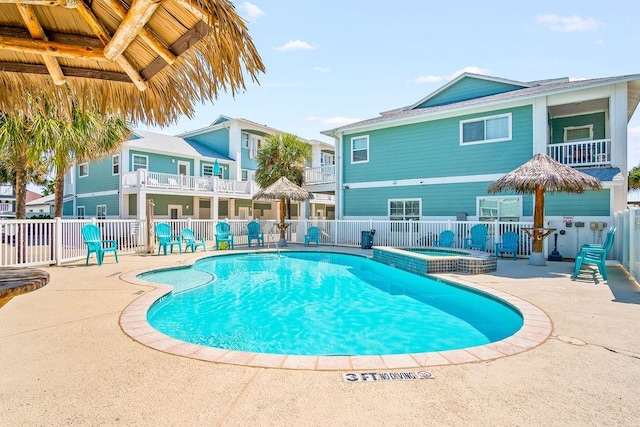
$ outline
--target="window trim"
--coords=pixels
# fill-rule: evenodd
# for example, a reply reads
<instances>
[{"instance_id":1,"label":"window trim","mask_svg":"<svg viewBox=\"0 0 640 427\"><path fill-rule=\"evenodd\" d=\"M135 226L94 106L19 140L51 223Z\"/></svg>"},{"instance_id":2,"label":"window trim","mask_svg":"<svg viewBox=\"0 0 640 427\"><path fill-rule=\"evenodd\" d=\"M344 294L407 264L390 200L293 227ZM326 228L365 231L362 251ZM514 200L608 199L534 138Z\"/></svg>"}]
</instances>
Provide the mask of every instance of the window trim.
<instances>
[{"instance_id":1,"label":"window trim","mask_svg":"<svg viewBox=\"0 0 640 427\"><path fill-rule=\"evenodd\" d=\"M118 154L112 156L112 176L115 176L120 174L120 155ZM114 172L114 171L117 166L117 172Z\"/></svg>"},{"instance_id":2,"label":"window trim","mask_svg":"<svg viewBox=\"0 0 640 427\"><path fill-rule=\"evenodd\" d=\"M369 135L360 135L362 136L351 137L350 144L350 150L351 154L350 157L351 164L355 164L368 163L370 159L369 140ZM366 150L366 154L367 156L366 160L354 161L354 140L359 140L361 139L366 140L366 148L362 149L363 148L356 150L359 151Z\"/></svg>"},{"instance_id":3,"label":"window trim","mask_svg":"<svg viewBox=\"0 0 640 427\"><path fill-rule=\"evenodd\" d=\"M512 140L512 113L502 113L504 114L499 114L488 116L479 117L471 119L461 120L459 123L459 134L460 146L465 146L497 142L506 141ZM493 119L502 118L507 116L508 120L508 136L503 138L486 139L486 121ZM484 135L485 139L476 141L463 142L464 134L463 130L466 123L480 122L481 121L485 122L484 131Z\"/></svg>"},{"instance_id":4,"label":"window trim","mask_svg":"<svg viewBox=\"0 0 640 427\"><path fill-rule=\"evenodd\" d=\"M89 163L87 162L83 162L85 163L80 163L78 166L78 177L81 178L88 177L89 175ZM83 166L86 167L86 173L84 174L81 173Z\"/></svg>"},{"instance_id":5,"label":"window trim","mask_svg":"<svg viewBox=\"0 0 640 427\"><path fill-rule=\"evenodd\" d=\"M523 195L510 195L508 196L476 196L476 215L478 219L485 218L487 216L481 215L480 208L480 201L488 199L496 200L511 199L517 199L519 203L519 212L518 221L522 220L523 216ZM498 214L495 218L489 219L492 221L498 220L499 221L503 221L503 220L498 207Z\"/></svg>"},{"instance_id":6,"label":"window trim","mask_svg":"<svg viewBox=\"0 0 640 427\"><path fill-rule=\"evenodd\" d=\"M241 169L241 181L246 182L256 181L255 180L255 170L245 169ZM244 175L246 172L246 179L243 178L245 178Z\"/></svg>"},{"instance_id":7,"label":"window trim","mask_svg":"<svg viewBox=\"0 0 640 427\"><path fill-rule=\"evenodd\" d=\"M388 210L387 215L391 221L396 219L391 219L391 206L390 206L392 202L402 202L404 203L409 202L413 202L418 201L418 216L417 220L420 220L422 216L422 198L395 198L393 199L387 199L387 206ZM403 219L397 221L407 221L406 216L406 210L403 214ZM406 208L403 204L403 210Z\"/></svg>"},{"instance_id":8,"label":"window trim","mask_svg":"<svg viewBox=\"0 0 640 427\"><path fill-rule=\"evenodd\" d=\"M564 135L563 136L563 142L567 143L587 141L592 141L593 139L593 124L588 124L590 125L572 126L564 127L563 130ZM589 131L589 139L587 140L570 140L572 141L567 140L567 131L570 130L574 130L583 129L588 127Z\"/></svg>"},{"instance_id":9,"label":"window trim","mask_svg":"<svg viewBox=\"0 0 640 427\"><path fill-rule=\"evenodd\" d=\"M86 217L86 209L84 205L80 206L76 206L76 218L79 219L85 219ZM82 215L79 214L79 210L82 209Z\"/></svg>"},{"instance_id":10,"label":"window trim","mask_svg":"<svg viewBox=\"0 0 640 427\"><path fill-rule=\"evenodd\" d=\"M105 204L99 204L101 205L96 205L96 218L99 219L106 219L107 217L107 205ZM104 216L100 216L99 211L100 208L104 208Z\"/></svg>"},{"instance_id":11,"label":"window trim","mask_svg":"<svg viewBox=\"0 0 640 427\"><path fill-rule=\"evenodd\" d=\"M135 159L138 157L139 158L144 158L145 160L145 165L146 167L144 169L149 170L149 160L147 155L137 154L133 153L135 154L132 154L132 160L131 165L132 171L134 171L139 170L135 169L136 165ZM143 169L143 168L139 168L139 169Z\"/></svg>"}]
</instances>

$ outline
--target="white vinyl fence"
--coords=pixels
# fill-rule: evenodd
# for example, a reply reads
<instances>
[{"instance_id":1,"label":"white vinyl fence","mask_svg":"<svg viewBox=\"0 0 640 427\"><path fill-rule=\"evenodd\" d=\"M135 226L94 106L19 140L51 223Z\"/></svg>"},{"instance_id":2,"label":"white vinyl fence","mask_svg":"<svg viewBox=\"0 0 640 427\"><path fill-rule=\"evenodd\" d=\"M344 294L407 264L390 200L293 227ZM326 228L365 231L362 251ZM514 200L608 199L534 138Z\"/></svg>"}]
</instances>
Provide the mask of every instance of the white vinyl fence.
<instances>
[{"instance_id":1,"label":"white vinyl fence","mask_svg":"<svg viewBox=\"0 0 640 427\"><path fill-rule=\"evenodd\" d=\"M617 228L614 243L618 250L618 254L622 254L620 261L623 266L636 281L640 284L640 208L631 208L631 209L619 212L614 215L614 224Z\"/></svg>"},{"instance_id":2,"label":"white vinyl fence","mask_svg":"<svg viewBox=\"0 0 640 427\"><path fill-rule=\"evenodd\" d=\"M98 220L53 219L49 220L0 220L0 266L30 266L60 264L85 258L87 254L81 231L85 223L94 222L101 230L101 238L105 240L116 240L119 254L143 253L147 250L147 226L146 221L113 219ZM303 243L306 231L311 225L320 228L320 245L357 247L361 245L363 232L375 230L373 245L404 247L430 247L443 230L453 230L456 236L454 247L464 248L464 239L468 237L470 228L479 222L447 221L400 221L378 220L287 220L286 241L293 243ZM520 237L519 257L529 257L532 242L522 229L533 225L527 222L497 222L486 222L488 229L486 251L493 254L495 243L499 241L499 236L507 231L515 231ZM180 219L154 221L170 223L172 234L178 235L185 226L193 229L195 236L206 240L208 249L215 246L216 220ZM247 245L247 220L229 220L234 238L234 244L240 246ZM275 226L276 221L259 221L265 236L265 244L273 247L280 238L279 231Z\"/></svg>"}]
</instances>

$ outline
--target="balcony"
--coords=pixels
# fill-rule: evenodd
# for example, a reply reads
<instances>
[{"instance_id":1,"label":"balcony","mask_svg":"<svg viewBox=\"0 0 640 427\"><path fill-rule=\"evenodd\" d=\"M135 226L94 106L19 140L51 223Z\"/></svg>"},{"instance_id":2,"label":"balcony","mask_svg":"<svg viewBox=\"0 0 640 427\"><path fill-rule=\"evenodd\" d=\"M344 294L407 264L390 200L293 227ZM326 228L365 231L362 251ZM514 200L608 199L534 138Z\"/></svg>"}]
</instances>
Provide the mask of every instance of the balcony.
<instances>
[{"instance_id":1,"label":"balcony","mask_svg":"<svg viewBox=\"0 0 640 427\"><path fill-rule=\"evenodd\" d=\"M320 184L335 183L335 165L329 165L331 166L326 166L311 168L305 168L305 174L304 181L306 185L315 185Z\"/></svg>"},{"instance_id":2,"label":"balcony","mask_svg":"<svg viewBox=\"0 0 640 427\"><path fill-rule=\"evenodd\" d=\"M122 177L122 189L129 189L164 190L179 192L184 192L199 193L205 195L211 195L215 194L222 195L252 195L256 192L258 187L254 181L244 181L226 180L215 177L199 177L152 172L148 172L142 168L137 171L133 172L124 173Z\"/></svg>"},{"instance_id":3,"label":"balcony","mask_svg":"<svg viewBox=\"0 0 640 427\"><path fill-rule=\"evenodd\" d=\"M547 154L555 160L568 166L575 167L588 167L611 166L611 139L604 139L602 140L594 140L575 142L560 143L547 145Z\"/></svg>"},{"instance_id":4,"label":"balcony","mask_svg":"<svg viewBox=\"0 0 640 427\"><path fill-rule=\"evenodd\" d=\"M0 196L8 198L14 198L15 196L12 185L0 184Z\"/></svg>"}]
</instances>

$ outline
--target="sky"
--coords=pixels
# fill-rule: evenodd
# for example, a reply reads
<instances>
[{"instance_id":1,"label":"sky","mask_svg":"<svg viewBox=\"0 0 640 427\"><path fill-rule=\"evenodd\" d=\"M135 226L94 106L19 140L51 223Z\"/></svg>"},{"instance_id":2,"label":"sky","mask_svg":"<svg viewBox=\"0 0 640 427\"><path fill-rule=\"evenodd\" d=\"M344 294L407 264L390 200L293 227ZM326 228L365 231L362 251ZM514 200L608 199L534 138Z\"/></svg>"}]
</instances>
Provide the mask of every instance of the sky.
<instances>
[{"instance_id":1,"label":"sky","mask_svg":"<svg viewBox=\"0 0 640 427\"><path fill-rule=\"evenodd\" d=\"M173 125L162 128L134 124L136 128L174 135L208 126L220 115L251 120L304 138L333 142L319 132L353 122L378 116L380 112L413 104L465 71L520 81L565 77L578 79L640 74L640 2L613 0L605 1L541 1L523 3L510 1L487 1L429 2L424 0L391 2L350 0L299 1L283 0L249 2L234 1L238 14L246 20L249 32L266 67L258 83L248 82L246 90L233 96L223 92L215 102L198 105L192 118L182 117ZM636 111L629 125L629 167L640 164L640 112Z\"/></svg>"}]
</instances>

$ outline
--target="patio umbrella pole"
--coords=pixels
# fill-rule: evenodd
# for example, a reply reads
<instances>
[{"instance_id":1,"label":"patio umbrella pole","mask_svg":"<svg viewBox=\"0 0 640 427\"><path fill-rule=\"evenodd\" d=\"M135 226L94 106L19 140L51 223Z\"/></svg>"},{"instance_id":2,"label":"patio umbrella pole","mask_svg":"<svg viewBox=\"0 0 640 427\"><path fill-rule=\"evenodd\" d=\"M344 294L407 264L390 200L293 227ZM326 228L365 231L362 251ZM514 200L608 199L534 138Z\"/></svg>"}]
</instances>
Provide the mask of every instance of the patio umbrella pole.
<instances>
[{"instance_id":1,"label":"patio umbrella pole","mask_svg":"<svg viewBox=\"0 0 640 427\"><path fill-rule=\"evenodd\" d=\"M543 185L537 183L535 193L535 198L533 234L532 251L528 264L533 265L542 266L546 265L545 259L543 254L544 224L544 195L545 191Z\"/></svg>"},{"instance_id":2,"label":"patio umbrella pole","mask_svg":"<svg viewBox=\"0 0 640 427\"><path fill-rule=\"evenodd\" d=\"M281 197L280 202L280 222L279 226L280 234L280 239L278 243L279 248L280 247L285 247L287 246L287 242L285 236L286 227L287 227L285 223L285 199Z\"/></svg>"}]
</instances>

